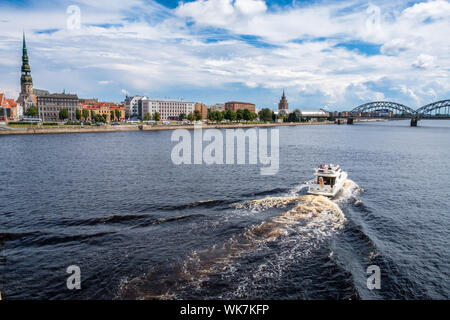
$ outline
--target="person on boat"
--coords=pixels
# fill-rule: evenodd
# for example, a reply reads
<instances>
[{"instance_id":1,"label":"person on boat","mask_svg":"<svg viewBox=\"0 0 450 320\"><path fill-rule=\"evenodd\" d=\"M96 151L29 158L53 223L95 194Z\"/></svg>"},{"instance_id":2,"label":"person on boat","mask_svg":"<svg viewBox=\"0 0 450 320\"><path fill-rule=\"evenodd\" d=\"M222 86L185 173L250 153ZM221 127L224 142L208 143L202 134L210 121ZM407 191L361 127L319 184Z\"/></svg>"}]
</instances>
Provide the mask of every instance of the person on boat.
<instances>
[{"instance_id":1,"label":"person on boat","mask_svg":"<svg viewBox=\"0 0 450 320\"><path fill-rule=\"evenodd\" d=\"M324 182L323 177L319 177L318 180L318 185L319 183L322 187L324 184Z\"/></svg>"}]
</instances>

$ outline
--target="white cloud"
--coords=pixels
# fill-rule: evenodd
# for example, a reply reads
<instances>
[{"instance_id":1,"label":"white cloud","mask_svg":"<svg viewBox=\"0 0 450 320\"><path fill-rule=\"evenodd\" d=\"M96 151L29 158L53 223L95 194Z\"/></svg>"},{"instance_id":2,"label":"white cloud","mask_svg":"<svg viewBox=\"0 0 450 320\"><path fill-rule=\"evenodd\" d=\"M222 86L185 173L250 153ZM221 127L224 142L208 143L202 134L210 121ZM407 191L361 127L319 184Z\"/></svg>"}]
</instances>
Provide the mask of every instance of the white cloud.
<instances>
[{"instance_id":1,"label":"white cloud","mask_svg":"<svg viewBox=\"0 0 450 320\"><path fill-rule=\"evenodd\" d=\"M267 90L267 96L259 94L257 98L264 103L278 100L282 88L290 89L289 101L305 103L305 98L312 99L311 105L345 106L368 100L396 99L406 104L431 99L431 89L437 99L443 98L450 93L448 70L450 63L450 41L444 30L450 30L449 2L443 1L424 2L412 6L393 4L368 5L364 2L338 3L320 3L272 9L262 0L199 0L180 4L176 9L170 10L154 2L133 0L132 6L125 2L89 1L75 1L81 7L82 29L74 31L65 30L65 8L26 10L0 7L11 22L0 22L1 33L0 38L0 71L9 77L0 79L0 88L14 88L18 92L21 34L22 27L27 31L32 72L36 87L58 90L64 87L78 92L80 96L97 96L97 92L119 99L116 94L163 92L194 91L207 93L228 86L238 86L246 92ZM341 43L369 43L381 46L380 55L364 54L335 45ZM254 44L242 40L242 35L253 36L259 43ZM51 33L37 33L33 30L59 29ZM392 81L390 87L383 86L385 79ZM205 100L203 95L189 98ZM12 21L21 21L21 26Z\"/></svg>"},{"instance_id":2,"label":"white cloud","mask_svg":"<svg viewBox=\"0 0 450 320\"><path fill-rule=\"evenodd\" d=\"M417 58L417 59L412 65L413 67L421 69L426 69L434 66L434 62L435 58L433 56L425 54L420 54Z\"/></svg>"}]
</instances>

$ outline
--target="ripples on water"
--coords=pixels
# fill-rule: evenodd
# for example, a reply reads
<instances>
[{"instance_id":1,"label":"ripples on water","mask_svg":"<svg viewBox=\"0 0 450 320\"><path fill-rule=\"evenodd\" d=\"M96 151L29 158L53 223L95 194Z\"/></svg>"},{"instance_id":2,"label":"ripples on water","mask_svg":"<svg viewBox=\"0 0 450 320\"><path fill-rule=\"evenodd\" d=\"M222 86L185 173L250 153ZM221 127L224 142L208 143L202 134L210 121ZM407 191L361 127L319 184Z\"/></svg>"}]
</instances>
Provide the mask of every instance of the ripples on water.
<instances>
[{"instance_id":1,"label":"ripples on water","mask_svg":"<svg viewBox=\"0 0 450 320\"><path fill-rule=\"evenodd\" d=\"M403 122L354 125L281 128L280 174L270 177L261 177L257 166L173 166L170 162L170 132L145 133L139 132L100 134L1 137L1 159L9 165L1 167L0 244L0 289L4 298L107 299L163 299L262 298L266 299L449 298L449 217L446 210L450 188L450 173L443 164L450 154L449 141L441 138L450 133L448 122L423 121L419 128L410 128ZM305 195L313 167L320 162L340 163L351 177L336 199ZM66 267L73 264L80 265L82 272L82 291L68 291L65 287ZM373 264L380 266L382 274L382 290L369 291L366 286L366 267ZM440 184L434 184L434 168L439 168Z\"/></svg>"}]
</instances>

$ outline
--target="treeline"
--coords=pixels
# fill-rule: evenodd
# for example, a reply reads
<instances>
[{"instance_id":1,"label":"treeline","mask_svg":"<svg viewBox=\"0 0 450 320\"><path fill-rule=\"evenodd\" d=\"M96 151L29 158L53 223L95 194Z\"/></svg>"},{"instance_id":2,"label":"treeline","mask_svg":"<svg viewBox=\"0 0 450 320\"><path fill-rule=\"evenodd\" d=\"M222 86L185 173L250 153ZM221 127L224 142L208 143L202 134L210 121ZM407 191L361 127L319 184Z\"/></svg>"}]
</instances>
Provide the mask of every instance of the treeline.
<instances>
[{"instance_id":1,"label":"treeline","mask_svg":"<svg viewBox=\"0 0 450 320\"><path fill-rule=\"evenodd\" d=\"M272 116L272 111L269 109L264 109L259 112L259 114L254 113L247 109L240 109L236 111L230 110L221 111L208 109L208 120L219 123L224 120L227 120L231 122L238 121L238 122L243 121L253 121L258 120L267 122L268 121L273 121ZM266 110L270 113L270 117L263 116L267 114L265 110Z\"/></svg>"}]
</instances>

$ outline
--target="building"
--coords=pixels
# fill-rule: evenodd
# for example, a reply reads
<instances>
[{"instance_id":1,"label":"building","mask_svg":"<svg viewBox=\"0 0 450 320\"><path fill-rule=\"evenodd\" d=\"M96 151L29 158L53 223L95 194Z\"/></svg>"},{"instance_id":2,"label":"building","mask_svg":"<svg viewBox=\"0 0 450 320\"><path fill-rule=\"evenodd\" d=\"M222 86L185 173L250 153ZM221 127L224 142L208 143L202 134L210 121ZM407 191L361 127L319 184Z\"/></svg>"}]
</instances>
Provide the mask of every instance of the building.
<instances>
[{"instance_id":1,"label":"building","mask_svg":"<svg viewBox=\"0 0 450 320\"><path fill-rule=\"evenodd\" d=\"M90 99L79 99L78 102L79 106L90 105L95 105L99 104L99 103L98 99L94 98Z\"/></svg>"},{"instance_id":2,"label":"building","mask_svg":"<svg viewBox=\"0 0 450 320\"><path fill-rule=\"evenodd\" d=\"M212 106L210 106L210 110L213 111L224 111L225 109L225 104L216 104Z\"/></svg>"},{"instance_id":3,"label":"building","mask_svg":"<svg viewBox=\"0 0 450 320\"><path fill-rule=\"evenodd\" d=\"M13 120L17 120L21 117L23 116L22 110L21 106L17 104L14 100L15 99L7 99L5 95L5 94L0 93L0 117L1 121Z\"/></svg>"},{"instance_id":4,"label":"building","mask_svg":"<svg viewBox=\"0 0 450 320\"><path fill-rule=\"evenodd\" d=\"M125 108L126 107L120 106L113 102L99 102L95 104L86 104L78 108L82 112L83 108L89 110L89 116L86 118L82 117L84 121L90 121L94 120L92 116L99 115L105 115L107 122L114 121L121 121L125 120L126 115ZM118 110L120 114L118 119L116 115L116 110ZM88 100L90 99L85 99Z\"/></svg>"},{"instance_id":5,"label":"building","mask_svg":"<svg viewBox=\"0 0 450 320\"><path fill-rule=\"evenodd\" d=\"M283 94L278 106L278 109L281 110L286 110L290 109L287 107L289 106L286 98L284 90L283 89Z\"/></svg>"},{"instance_id":6,"label":"building","mask_svg":"<svg viewBox=\"0 0 450 320\"><path fill-rule=\"evenodd\" d=\"M30 106L36 103L36 97L33 92L33 83L31 73L31 69L29 64L29 60L27 52L26 42L25 38L25 34L23 34L23 44L22 55L21 78L21 92L17 102L23 106L24 112Z\"/></svg>"},{"instance_id":7,"label":"building","mask_svg":"<svg viewBox=\"0 0 450 320\"><path fill-rule=\"evenodd\" d=\"M201 103L196 103L194 108L195 108L194 110L200 111L202 120L203 119L207 119L208 111L208 107L205 105Z\"/></svg>"},{"instance_id":8,"label":"building","mask_svg":"<svg viewBox=\"0 0 450 320\"><path fill-rule=\"evenodd\" d=\"M33 93L35 96L42 95L46 95L50 94L50 92L46 90L37 89L33 88Z\"/></svg>"},{"instance_id":9,"label":"building","mask_svg":"<svg viewBox=\"0 0 450 320\"><path fill-rule=\"evenodd\" d=\"M59 119L59 112L64 108L68 110L69 117L68 120L72 121L76 121L76 110L78 107L78 99L77 95L73 94L67 94L64 93L60 94L52 94L37 96L37 105L39 117L43 121L57 121L63 119Z\"/></svg>"},{"instance_id":10,"label":"building","mask_svg":"<svg viewBox=\"0 0 450 320\"><path fill-rule=\"evenodd\" d=\"M234 110L232 111L236 112L241 109L242 110L247 109L254 113L255 111L255 104L243 102L239 102L231 101L233 102L229 102L225 103L225 110Z\"/></svg>"},{"instance_id":11,"label":"building","mask_svg":"<svg viewBox=\"0 0 450 320\"><path fill-rule=\"evenodd\" d=\"M127 96L124 102L126 114L127 119L128 118L142 118L145 114L142 110L142 101L148 97L142 96L137 96L139 95L131 97Z\"/></svg>"},{"instance_id":12,"label":"building","mask_svg":"<svg viewBox=\"0 0 450 320\"><path fill-rule=\"evenodd\" d=\"M329 113L323 110L300 110L300 116L301 118L314 119L323 118L327 118L329 117Z\"/></svg>"},{"instance_id":13,"label":"building","mask_svg":"<svg viewBox=\"0 0 450 320\"><path fill-rule=\"evenodd\" d=\"M23 46L22 55L21 78L21 91L17 102L23 110L24 114L30 106L36 105L36 96L33 91L33 84L27 51L25 36L23 33Z\"/></svg>"},{"instance_id":14,"label":"building","mask_svg":"<svg viewBox=\"0 0 450 320\"><path fill-rule=\"evenodd\" d=\"M178 120L181 113L187 115L190 113L194 112L195 107L195 103L178 100L152 99L142 99L142 115L144 116L148 113L152 115L156 112L159 112L161 120Z\"/></svg>"}]
</instances>

